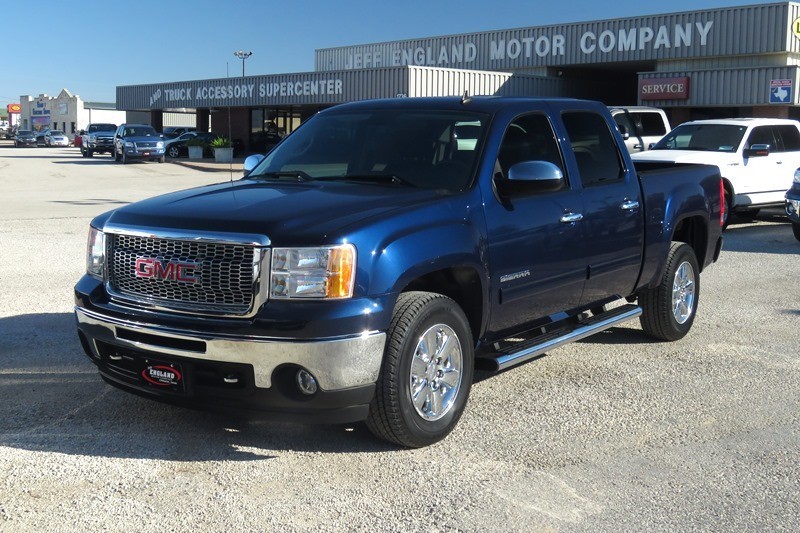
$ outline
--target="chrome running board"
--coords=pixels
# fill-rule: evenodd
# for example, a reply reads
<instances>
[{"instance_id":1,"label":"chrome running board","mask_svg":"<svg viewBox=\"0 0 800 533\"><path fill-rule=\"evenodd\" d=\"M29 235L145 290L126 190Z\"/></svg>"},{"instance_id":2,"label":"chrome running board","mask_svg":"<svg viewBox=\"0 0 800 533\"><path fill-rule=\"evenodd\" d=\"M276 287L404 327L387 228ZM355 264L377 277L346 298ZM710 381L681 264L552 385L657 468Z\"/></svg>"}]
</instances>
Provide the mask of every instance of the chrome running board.
<instances>
[{"instance_id":1,"label":"chrome running board","mask_svg":"<svg viewBox=\"0 0 800 533\"><path fill-rule=\"evenodd\" d=\"M478 355L483 368L495 371L501 371L511 367L528 361L544 353L564 345L584 338L612 327L618 324L638 317L642 314L642 310L638 305L628 304L602 313L583 320L579 322L566 331L562 329L519 342L497 352Z\"/></svg>"}]
</instances>

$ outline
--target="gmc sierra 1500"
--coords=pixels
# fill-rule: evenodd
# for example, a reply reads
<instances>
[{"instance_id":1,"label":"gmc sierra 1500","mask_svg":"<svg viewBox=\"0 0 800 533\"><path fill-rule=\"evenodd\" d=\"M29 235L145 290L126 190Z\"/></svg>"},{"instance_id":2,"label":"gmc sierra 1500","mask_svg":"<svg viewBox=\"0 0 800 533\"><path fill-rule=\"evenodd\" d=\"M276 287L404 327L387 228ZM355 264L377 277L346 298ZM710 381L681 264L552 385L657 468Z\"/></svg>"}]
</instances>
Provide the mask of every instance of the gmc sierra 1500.
<instances>
[{"instance_id":1,"label":"gmc sierra 1500","mask_svg":"<svg viewBox=\"0 0 800 533\"><path fill-rule=\"evenodd\" d=\"M253 166L244 179L175 193L132 204L98 216L90 224L86 273L75 287L76 315L81 344L106 381L124 390L173 403L261 414L268 417L334 423L364 421L377 436L403 446L418 447L438 441L452 430L465 408L476 365L501 370L568 343L638 316L645 333L662 340L678 340L690 330L697 310L701 271L717 259L721 249L722 183L716 166L649 164L635 170L608 110L600 103L581 100L466 97L381 100L341 105L316 114Z\"/></svg>"}]
</instances>

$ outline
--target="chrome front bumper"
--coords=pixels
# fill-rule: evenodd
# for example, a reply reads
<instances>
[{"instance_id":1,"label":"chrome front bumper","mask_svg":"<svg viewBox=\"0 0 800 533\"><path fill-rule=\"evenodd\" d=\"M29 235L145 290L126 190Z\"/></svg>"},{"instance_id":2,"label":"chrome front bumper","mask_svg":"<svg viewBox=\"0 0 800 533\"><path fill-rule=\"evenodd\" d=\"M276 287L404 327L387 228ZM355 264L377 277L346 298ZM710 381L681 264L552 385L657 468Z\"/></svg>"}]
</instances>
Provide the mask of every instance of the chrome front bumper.
<instances>
[{"instance_id":1,"label":"chrome front bumper","mask_svg":"<svg viewBox=\"0 0 800 533\"><path fill-rule=\"evenodd\" d=\"M272 385L272 374L277 367L288 364L300 365L314 375L322 390L334 391L376 383L379 374L385 343L385 333L369 332L353 337L307 341L291 341L280 339L245 336L222 336L204 332L174 329L152 324L122 320L95 313L79 307L74 307L79 329L86 337L94 357L100 357L95 340L145 352L212 361L249 364L253 367L256 387L269 389ZM185 348L175 348L182 344Z\"/></svg>"}]
</instances>

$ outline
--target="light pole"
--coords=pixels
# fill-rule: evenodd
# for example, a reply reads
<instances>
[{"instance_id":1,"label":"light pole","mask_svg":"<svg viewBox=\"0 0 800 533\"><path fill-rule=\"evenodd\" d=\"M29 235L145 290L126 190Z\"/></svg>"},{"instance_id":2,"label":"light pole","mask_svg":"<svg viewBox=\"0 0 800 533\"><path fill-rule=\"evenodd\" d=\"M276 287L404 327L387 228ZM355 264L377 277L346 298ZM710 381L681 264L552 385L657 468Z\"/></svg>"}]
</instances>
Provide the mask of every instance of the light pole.
<instances>
[{"instance_id":1,"label":"light pole","mask_svg":"<svg viewBox=\"0 0 800 533\"><path fill-rule=\"evenodd\" d=\"M245 63L246 59L250 57L253 53L252 51L246 51L241 50L234 52L234 56L242 60L242 77L245 77Z\"/></svg>"}]
</instances>

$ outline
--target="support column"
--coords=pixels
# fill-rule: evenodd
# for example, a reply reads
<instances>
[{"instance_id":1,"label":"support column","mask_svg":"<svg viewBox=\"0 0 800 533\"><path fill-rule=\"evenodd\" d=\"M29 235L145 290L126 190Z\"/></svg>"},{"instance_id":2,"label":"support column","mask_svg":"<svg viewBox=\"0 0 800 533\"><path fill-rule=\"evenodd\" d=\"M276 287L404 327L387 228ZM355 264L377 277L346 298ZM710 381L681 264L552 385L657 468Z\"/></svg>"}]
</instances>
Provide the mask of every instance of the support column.
<instances>
[{"instance_id":1,"label":"support column","mask_svg":"<svg viewBox=\"0 0 800 533\"><path fill-rule=\"evenodd\" d=\"M161 132L163 131L163 110L151 110L150 115L150 124L156 131Z\"/></svg>"},{"instance_id":2,"label":"support column","mask_svg":"<svg viewBox=\"0 0 800 533\"><path fill-rule=\"evenodd\" d=\"M196 127L197 131L204 132L208 132L210 125L210 110L207 108L197 108L196 111Z\"/></svg>"}]
</instances>

